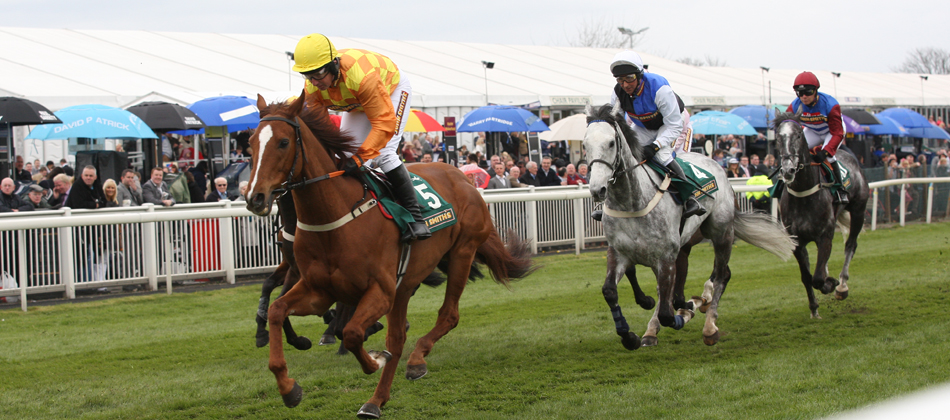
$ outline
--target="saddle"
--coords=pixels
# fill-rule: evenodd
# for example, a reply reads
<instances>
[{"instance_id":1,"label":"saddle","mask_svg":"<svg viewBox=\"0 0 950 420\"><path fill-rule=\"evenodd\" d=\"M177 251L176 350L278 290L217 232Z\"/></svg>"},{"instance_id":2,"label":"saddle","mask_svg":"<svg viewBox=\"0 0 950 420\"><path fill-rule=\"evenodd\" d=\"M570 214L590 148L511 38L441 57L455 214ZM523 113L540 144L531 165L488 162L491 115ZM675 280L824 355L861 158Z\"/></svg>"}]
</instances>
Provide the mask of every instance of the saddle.
<instances>
[{"instance_id":1,"label":"saddle","mask_svg":"<svg viewBox=\"0 0 950 420\"><path fill-rule=\"evenodd\" d=\"M718 187L715 176L703 169L695 166L679 158L674 158L680 166L688 179L672 178L671 186L676 194L671 194L680 205L692 196L699 200L717 191ZM655 162L651 159L647 163L649 167L662 176L666 176L669 173L665 167Z\"/></svg>"},{"instance_id":2,"label":"saddle","mask_svg":"<svg viewBox=\"0 0 950 420\"><path fill-rule=\"evenodd\" d=\"M364 166L360 169L358 178L367 190L380 204L379 208L384 217L396 223L400 232L404 231L410 223L414 221L412 215L394 199L390 184L383 171L377 168L369 169ZM410 176L424 221L432 233L447 227L454 225L457 219L453 206L434 190L429 183L417 175L410 172Z\"/></svg>"}]
</instances>

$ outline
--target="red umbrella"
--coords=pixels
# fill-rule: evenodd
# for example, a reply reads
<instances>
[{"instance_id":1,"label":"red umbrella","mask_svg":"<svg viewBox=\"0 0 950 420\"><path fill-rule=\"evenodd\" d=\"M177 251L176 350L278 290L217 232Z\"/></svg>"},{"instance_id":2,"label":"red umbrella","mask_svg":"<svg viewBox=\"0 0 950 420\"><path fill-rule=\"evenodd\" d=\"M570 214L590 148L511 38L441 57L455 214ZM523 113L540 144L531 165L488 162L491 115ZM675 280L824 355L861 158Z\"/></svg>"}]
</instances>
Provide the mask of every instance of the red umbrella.
<instances>
[{"instance_id":1,"label":"red umbrella","mask_svg":"<svg viewBox=\"0 0 950 420\"><path fill-rule=\"evenodd\" d=\"M433 117L419 110L411 110L405 127L403 131L406 132L421 132L444 131L444 127L439 124Z\"/></svg>"}]
</instances>

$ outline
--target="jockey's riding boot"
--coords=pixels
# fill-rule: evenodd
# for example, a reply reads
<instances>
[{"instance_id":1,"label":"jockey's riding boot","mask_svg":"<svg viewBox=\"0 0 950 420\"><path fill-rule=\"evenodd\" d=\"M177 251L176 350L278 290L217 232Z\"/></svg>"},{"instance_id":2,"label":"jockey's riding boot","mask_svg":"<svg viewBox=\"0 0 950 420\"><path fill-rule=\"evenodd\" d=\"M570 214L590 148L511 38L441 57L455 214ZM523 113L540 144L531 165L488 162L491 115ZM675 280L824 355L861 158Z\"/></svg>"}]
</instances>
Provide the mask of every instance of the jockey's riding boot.
<instances>
[{"instance_id":1,"label":"jockey's riding boot","mask_svg":"<svg viewBox=\"0 0 950 420\"><path fill-rule=\"evenodd\" d=\"M849 204L849 199L848 192L843 185L839 165L837 161L832 161L834 162L829 162L832 172L833 178L836 187L836 196L834 201L839 204L843 204L845 205Z\"/></svg>"},{"instance_id":2,"label":"jockey's riding boot","mask_svg":"<svg viewBox=\"0 0 950 420\"><path fill-rule=\"evenodd\" d=\"M703 207L695 197L690 196L684 204L684 212L683 217L686 218L696 215L700 216L706 214L707 210ZM675 177L688 182L688 179L676 160L674 158L666 167L672 171Z\"/></svg>"},{"instance_id":3,"label":"jockey's riding boot","mask_svg":"<svg viewBox=\"0 0 950 420\"><path fill-rule=\"evenodd\" d=\"M395 197L412 216L414 221L410 223L407 229L403 234L401 238L402 242L409 242L413 240L423 240L431 237L431 233L423 219L409 173L404 165L400 164L398 167L386 173L387 178L391 184Z\"/></svg>"},{"instance_id":4,"label":"jockey's riding boot","mask_svg":"<svg viewBox=\"0 0 950 420\"><path fill-rule=\"evenodd\" d=\"M602 221L603 214L603 210L597 209L599 210L594 210L590 215L590 217L597 221Z\"/></svg>"}]
</instances>

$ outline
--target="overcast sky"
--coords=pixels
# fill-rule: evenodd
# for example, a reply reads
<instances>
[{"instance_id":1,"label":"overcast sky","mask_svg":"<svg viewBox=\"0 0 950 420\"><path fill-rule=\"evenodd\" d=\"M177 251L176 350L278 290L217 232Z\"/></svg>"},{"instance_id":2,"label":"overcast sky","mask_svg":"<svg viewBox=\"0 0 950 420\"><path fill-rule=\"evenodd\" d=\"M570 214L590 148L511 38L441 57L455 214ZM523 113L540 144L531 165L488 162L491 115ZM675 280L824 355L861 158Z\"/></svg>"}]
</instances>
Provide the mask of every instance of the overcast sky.
<instances>
[{"instance_id":1,"label":"overcast sky","mask_svg":"<svg viewBox=\"0 0 950 420\"><path fill-rule=\"evenodd\" d=\"M0 0L1 26L82 29L140 30L182 32L254 33L304 35L313 32L345 37L403 40L431 40L538 45L569 45L584 26L648 28L636 50L672 59L710 57L731 67L768 67L834 71L889 72L900 65L913 48L935 47L950 51L950 9L946 0L884 1L880 0L770 1L631 0L627 1L575 0L523 1L480 0L472 1L434 0L388 1L195 0L123 1L105 0Z\"/></svg>"}]
</instances>

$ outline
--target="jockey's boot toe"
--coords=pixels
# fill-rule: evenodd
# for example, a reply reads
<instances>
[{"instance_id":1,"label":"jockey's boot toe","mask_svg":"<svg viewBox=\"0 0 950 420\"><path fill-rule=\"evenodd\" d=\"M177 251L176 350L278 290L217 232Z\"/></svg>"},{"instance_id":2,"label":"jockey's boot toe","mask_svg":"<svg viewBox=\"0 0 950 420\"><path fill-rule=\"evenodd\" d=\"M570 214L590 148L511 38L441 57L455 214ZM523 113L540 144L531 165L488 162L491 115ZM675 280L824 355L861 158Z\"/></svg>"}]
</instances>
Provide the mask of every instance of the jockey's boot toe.
<instances>
[{"instance_id":1,"label":"jockey's boot toe","mask_svg":"<svg viewBox=\"0 0 950 420\"><path fill-rule=\"evenodd\" d=\"M837 191L835 203L845 205L849 204L849 199L847 191L845 191L840 189Z\"/></svg>"},{"instance_id":2,"label":"jockey's boot toe","mask_svg":"<svg viewBox=\"0 0 950 420\"><path fill-rule=\"evenodd\" d=\"M689 198L685 204L684 217L701 216L707 213L707 210L693 197Z\"/></svg>"},{"instance_id":3,"label":"jockey's boot toe","mask_svg":"<svg viewBox=\"0 0 950 420\"><path fill-rule=\"evenodd\" d=\"M407 243L416 240L424 240L430 238L432 235L430 230L424 222L411 222L401 237L401 242Z\"/></svg>"},{"instance_id":4,"label":"jockey's boot toe","mask_svg":"<svg viewBox=\"0 0 950 420\"><path fill-rule=\"evenodd\" d=\"M602 221L603 214L603 210L594 210L590 215L590 217L597 221Z\"/></svg>"}]
</instances>

